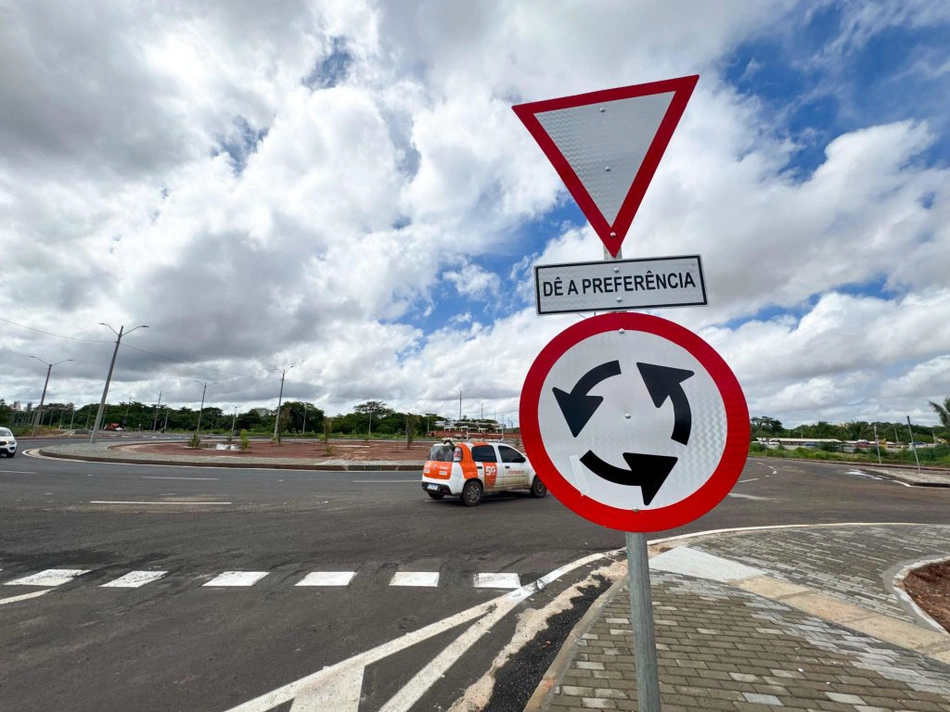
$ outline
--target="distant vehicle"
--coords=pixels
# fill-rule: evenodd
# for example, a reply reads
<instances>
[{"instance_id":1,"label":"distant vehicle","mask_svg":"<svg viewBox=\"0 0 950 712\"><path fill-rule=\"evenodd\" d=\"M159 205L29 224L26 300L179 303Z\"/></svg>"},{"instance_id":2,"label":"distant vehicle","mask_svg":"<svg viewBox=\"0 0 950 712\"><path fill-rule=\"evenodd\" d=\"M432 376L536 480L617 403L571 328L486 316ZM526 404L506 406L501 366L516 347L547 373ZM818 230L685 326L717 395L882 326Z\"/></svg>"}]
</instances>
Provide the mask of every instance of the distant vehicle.
<instances>
[{"instance_id":1,"label":"distant vehicle","mask_svg":"<svg viewBox=\"0 0 950 712\"><path fill-rule=\"evenodd\" d=\"M107 431L118 431L120 432L124 430L119 423L108 423L103 429Z\"/></svg>"},{"instance_id":2,"label":"distant vehicle","mask_svg":"<svg viewBox=\"0 0 950 712\"><path fill-rule=\"evenodd\" d=\"M428 496L434 499L441 499L447 496L460 496L463 504L470 507L478 505L482 501L483 494L514 490L528 490L533 497L542 498L548 490L536 473L525 455L509 445L503 443L478 441L456 443L447 439L431 448L428 459L423 468L421 486Z\"/></svg>"},{"instance_id":3,"label":"distant vehicle","mask_svg":"<svg viewBox=\"0 0 950 712\"><path fill-rule=\"evenodd\" d=\"M6 457L15 457L17 450L17 442L11 430L5 427L0 427L0 452Z\"/></svg>"}]
</instances>

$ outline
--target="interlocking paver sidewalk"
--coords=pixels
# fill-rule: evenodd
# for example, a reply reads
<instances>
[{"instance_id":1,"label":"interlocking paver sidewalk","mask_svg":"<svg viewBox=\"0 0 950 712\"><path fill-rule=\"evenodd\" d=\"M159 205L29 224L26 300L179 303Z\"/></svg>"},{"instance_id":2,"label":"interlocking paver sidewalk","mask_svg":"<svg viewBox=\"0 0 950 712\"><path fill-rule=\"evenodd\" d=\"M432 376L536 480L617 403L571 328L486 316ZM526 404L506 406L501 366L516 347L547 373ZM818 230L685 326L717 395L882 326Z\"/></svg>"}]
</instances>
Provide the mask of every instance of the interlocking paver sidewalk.
<instances>
[{"instance_id":1,"label":"interlocking paver sidewalk","mask_svg":"<svg viewBox=\"0 0 950 712\"><path fill-rule=\"evenodd\" d=\"M950 712L950 635L936 632L899 601L888 582L898 564L937 554L950 555L950 527L914 525L785 529L720 535L682 543L705 557L720 557L759 569L764 576L748 581L778 583L764 594L743 589L744 581L717 581L715 571L706 577L656 570L651 573L661 697L664 712L797 710L871 712L891 711ZM560 712L596 709L637 710L636 677L626 584L614 586L575 633L580 636L571 648L566 647L527 708ZM841 602L840 610L848 611L857 625L869 621L892 621L911 647L905 647L801 610L797 599L820 600Z\"/></svg>"}]
</instances>

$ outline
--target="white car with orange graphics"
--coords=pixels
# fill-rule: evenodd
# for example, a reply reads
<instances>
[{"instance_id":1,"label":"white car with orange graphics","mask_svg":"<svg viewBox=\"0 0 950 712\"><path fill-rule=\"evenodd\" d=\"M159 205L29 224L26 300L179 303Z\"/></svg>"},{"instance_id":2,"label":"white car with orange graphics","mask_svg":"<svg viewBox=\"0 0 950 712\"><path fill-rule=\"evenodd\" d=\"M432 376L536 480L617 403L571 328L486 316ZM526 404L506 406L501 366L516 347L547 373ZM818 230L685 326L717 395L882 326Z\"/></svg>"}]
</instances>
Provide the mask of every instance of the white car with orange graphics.
<instances>
[{"instance_id":1,"label":"white car with orange graphics","mask_svg":"<svg viewBox=\"0 0 950 712\"><path fill-rule=\"evenodd\" d=\"M441 499L447 496L459 496L465 506L475 506L480 503L484 494L514 490L528 490L533 497L544 497L548 490L536 473L525 455L509 445L498 442L458 442L445 441L432 447L422 474L422 488L432 499Z\"/></svg>"}]
</instances>

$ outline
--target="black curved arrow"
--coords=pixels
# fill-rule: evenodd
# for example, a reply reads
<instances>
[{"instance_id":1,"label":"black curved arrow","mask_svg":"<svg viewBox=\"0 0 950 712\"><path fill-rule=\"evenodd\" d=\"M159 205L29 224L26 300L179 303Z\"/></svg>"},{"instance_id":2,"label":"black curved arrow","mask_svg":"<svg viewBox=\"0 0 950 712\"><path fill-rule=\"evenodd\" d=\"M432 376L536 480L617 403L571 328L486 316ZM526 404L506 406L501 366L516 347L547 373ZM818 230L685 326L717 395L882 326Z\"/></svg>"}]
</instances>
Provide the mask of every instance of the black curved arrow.
<instances>
[{"instance_id":1,"label":"black curved arrow","mask_svg":"<svg viewBox=\"0 0 950 712\"><path fill-rule=\"evenodd\" d=\"M674 424L671 439L684 445L688 444L691 431L691 411L688 399L682 387L682 382L693 376L695 372L687 370L638 362L637 366L656 408L660 408L669 396L672 403L674 412Z\"/></svg>"},{"instance_id":2,"label":"black curved arrow","mask_svg":"<svg viewBox=\"0 0 950 712\"><path fill-rule=\"evenodd\" d=\"M603 400L603 396L588 396L588 392L599 383L607 378L621 374L619 361L615 360L595 366L579 380L570 393L555 387L553 391L559 405L573 436L577 437Z\"/></svg>"},{"instance_id":3,"label":"black curved arrow","mask_svg":"<svg viewBox=\"0 0 950 712\"><path fill-rule=\"evenodd\" d=\"M645 506L650 504L678 461L676 457L624 452L622 454L630 469L626 470L604 462L589 449L580 460L591 472L608 481L619 485L640 487Z\"/></svg>"}]
</instances>

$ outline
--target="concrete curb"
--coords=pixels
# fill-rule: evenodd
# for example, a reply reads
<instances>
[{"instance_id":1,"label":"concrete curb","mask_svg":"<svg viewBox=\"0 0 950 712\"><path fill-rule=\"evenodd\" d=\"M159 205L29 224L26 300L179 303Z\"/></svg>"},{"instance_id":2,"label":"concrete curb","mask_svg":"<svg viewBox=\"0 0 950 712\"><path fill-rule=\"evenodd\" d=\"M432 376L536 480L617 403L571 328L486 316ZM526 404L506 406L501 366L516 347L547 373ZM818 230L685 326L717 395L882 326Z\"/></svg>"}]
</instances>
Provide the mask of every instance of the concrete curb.
<instances>
[{"instance_id":1,"label":"concrete curb","mask_svg":"<svg viewBox=\"0 0 950 712\"><path fill-rule=\"evenodd\" d=\"M263 461L259 462L213 461L196 458L192 460L171 460L159 458L136 458L117 456L106 456L50 451L42 447L37 451L44 457L76 461L142 465L166 465L186 467L219 467L237 469L258 469L326 471L411 471L421 473L424 462L361 463L353 461L340 464L326 464L289 460L285 462Z\"/></svg>"}]
</instances>

